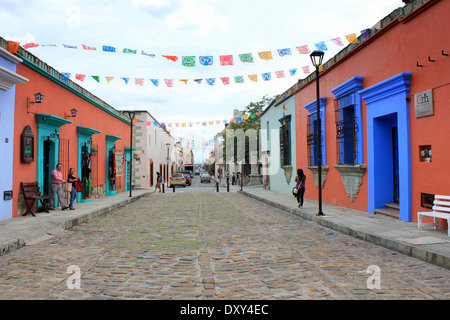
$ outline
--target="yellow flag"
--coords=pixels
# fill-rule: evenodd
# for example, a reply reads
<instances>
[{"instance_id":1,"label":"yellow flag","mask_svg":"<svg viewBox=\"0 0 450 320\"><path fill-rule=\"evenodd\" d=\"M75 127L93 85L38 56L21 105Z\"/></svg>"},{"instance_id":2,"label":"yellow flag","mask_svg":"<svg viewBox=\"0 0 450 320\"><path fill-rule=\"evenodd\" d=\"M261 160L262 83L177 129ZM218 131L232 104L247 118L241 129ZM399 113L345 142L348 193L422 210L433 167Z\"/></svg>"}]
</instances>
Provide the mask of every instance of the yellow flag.
<instances>
[{"instance_id":1,"label":"yellow flag","mask_svg":"<svg viewBox=\"0 0 450 320\"><path fill-rule=\"evenodd\" d=\"M186 127L186 123L181 123L181 127Z\"/></svg>"},{"instance_id":2,"label":"yellow flag","mask_svg":"<svg viewBox=\"0 0 450 320\"><path fill-rule=\"evenodd\" d=\"M358 41L357 37L355 33L351 34L345 36L346 38L349 42L350 43L358 43Z\"/></svg>"},{"instance_id":3,"label":"yellow flag","mask_svg":"<svg viewBox=\"0 0 450 320\"><path fill-rule=\"evenodd\" d=\"M115 78L110 76L105 76L106 80L107 78L107 83L108 83Z\"/></svg>"},{"instance_id":4,"label":"yellow flag","mask_svg":"<svg viewBox=\"0 0 450 320\"><path fill-rule=\"evenodd\" d=\"M184 84L186 85L188 81L187 79L180 79L179 81L186 83Z\"/></svg>"},{"instance_id":5,"label":"yellow flag","mask_svg":"<svg viewBox=\"0 0 450 320\"><path fill-rule=\"evenodd\" d=\"M246 120L250 117L246 115L242 118L245 120Z\"/></svg>"},{"instance_id":6,"label":"yellow flag","mask_svg":"<svg viewBox=\"0 0 450 320\"><path fill-rule=\"evenodd\" d=\"M209 121L209 125L213 125L214 123L214 121Z\"/></svg>"},{"instance_id":7,"label":"yellow flag","mask_svg":"<svg viewBox=\"0 0 450 320\"><path fill-rule=\"evenodd\" d=\"M253 75L248 75L249 79L254 82L257 82L257 74L251 74Z\"/></svg>"},{"instance_id":8,"label":"yellow flag","mask_svg":"<svg viewBox=\"0 0 450 320\"><path fill-rule=\"evenodd\" d=\"M272 58L272 56L271 51L266 51L264 52L260 52L258 53L260 58L263 60L271 60Z\"/></svg>"}]
</instances>

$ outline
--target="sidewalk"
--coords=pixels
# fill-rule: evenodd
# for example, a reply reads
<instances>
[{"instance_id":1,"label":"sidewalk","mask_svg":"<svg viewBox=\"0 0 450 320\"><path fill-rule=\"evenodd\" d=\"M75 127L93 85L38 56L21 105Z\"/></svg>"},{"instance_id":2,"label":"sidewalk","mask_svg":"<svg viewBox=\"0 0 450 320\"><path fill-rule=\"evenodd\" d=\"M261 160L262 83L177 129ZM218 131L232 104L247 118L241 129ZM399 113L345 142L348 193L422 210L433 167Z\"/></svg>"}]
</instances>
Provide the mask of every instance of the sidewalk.
<instances>
[{"instance_id":1,"label":"sidewalk","mask_svg":"<svg viewBox=\"0 0 450 320\"><path fill-rule=\"evenodd\" d=\"M243 194L306 219L314 221L319 224L343 233L387 248L428 262L436 265L450 269L450 238L447 233L440 230L426 229L418 230L416 222L404 222L388 216L369 214L365 212L354 210L323 203L322 209L325 216L320 217L316 215L318 210L318 201L306 200L302 209L297 208L297 201L293 196L263 189L262 186L244 186Z\"/></svg>"},{"instance_id":2,"label":"sidewalk","mask_svg":"<svg viewBox=\"0 0 450 320\"><path fill-rule=\"evenodd\" d=\"M95 199L91 202L75 203L75 210L68 210L63 211L59 208L49 213L37 213L35 217L31 215L23 216L0 221L0 256L9 252L34 243L50 238L54 235L60 234L74 226L112 211L131 202L146 196L154 189L136 189L132 191L132 198L129 197L129 192L124 192L114 196Z\"/></svg>"}]
</instances>

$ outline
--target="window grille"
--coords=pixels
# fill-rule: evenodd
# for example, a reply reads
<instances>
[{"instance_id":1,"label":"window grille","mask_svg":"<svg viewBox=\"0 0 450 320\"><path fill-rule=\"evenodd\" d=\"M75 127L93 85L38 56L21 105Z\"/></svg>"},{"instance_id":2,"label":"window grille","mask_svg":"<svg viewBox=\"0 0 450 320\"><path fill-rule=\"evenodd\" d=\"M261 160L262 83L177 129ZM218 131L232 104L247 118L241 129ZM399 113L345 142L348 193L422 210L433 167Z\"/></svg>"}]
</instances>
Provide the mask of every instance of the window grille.
<instances>
[{"instance_id":1,"label":"window grille","mask_svg":"<svg viewBox=\"0 0 450 320\"><path fill-rule=\"evenodd\" d=\"M353 164L357 163L358 152L357 143L358 141L357 134L359 130L356 120L355 113L355 93L353 93L334 100L335 110L336 136L336 163L341 164Z\"/></svg>"}]
</instances>

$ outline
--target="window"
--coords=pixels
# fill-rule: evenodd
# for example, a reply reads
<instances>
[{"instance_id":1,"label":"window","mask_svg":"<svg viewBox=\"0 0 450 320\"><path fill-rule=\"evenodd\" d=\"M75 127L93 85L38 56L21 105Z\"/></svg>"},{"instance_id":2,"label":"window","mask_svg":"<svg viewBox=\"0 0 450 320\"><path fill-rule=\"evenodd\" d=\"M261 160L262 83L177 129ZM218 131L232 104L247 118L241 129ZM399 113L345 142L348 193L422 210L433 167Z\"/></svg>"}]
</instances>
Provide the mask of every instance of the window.
<instances>
[{"instance_id":1,"label":"window","mask_svg":"<svg viewBox=\"0 0 450 320\"><path fill-rule=\"evenodd\" d=\"M291 115L288 115L278 120L281 122L281 126L279 130L280 138L280 165L283 166L287 166L291 165L291 146L290 127Z\"/></svg>"},{"instance_id":2,"label":"window","mask_svg":"<svg viewBox=\"0 0 450 320\"><path fill-rule=\"evenodd\" d=\"M356 164L359 151L357 146L359 130L355 114L355 95L357 94L353 93L335 100L335 111L336 133L336 144L337 156L336 163L341 164Z\"/></svg>"},{"instance_id":3,"label":"window","mask_svg":"<svg viewBox=\"0 0 450 320\"><path fill-rule=\"evenodd\" d=\"M317 104L317 100L315 100L310 103L304 106L310 113L307 118L307 146L308 166L317 166L319 161L319 152L318 129ZM325 113L326 97L321 97L319 100L320 111L321 133L321 147L322 165L327 165L326 149L325 138L326 134L325 119Z\"/></svg>"},{"instance_id":4,"label":"window","mask_svg":"<svg viewBox=\"0 0 450 320\"><path fill-rule=\"evenodd\" d=\"M356 76L348 80L330 91L335 95L335 112L336 134L336 163L351 165L363 163L362 124L361 98L357 91L361 91L363 78Z\"/></svg>"}]
</instances>

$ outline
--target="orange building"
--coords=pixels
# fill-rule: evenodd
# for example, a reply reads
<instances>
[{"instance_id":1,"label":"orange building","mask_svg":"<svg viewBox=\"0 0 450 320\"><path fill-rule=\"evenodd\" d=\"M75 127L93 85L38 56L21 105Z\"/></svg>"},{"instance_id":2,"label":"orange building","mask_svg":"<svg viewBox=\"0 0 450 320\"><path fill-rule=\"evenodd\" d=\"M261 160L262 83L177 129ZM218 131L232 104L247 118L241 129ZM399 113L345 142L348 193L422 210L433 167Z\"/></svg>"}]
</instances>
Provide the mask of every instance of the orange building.
<instances>
[{"instance_id":1,"label":"orange building","mask_svg":"<svg viewBox=\"0 0 450 320\"><path fill-rule=\"evenodd\" d=\"M98 196L114 196L117 192L126 191L129 187L127 176L129 172L130 144L130 121L128 117L70 80L66 81L60 73L25 50L20 48L16 54L24 61L17 66L17 72L30 80L27 84L16 88L16 92L14 129L15 133L14 148L13 217L19 216L25 211L24 203L20 193L20 183L38 181L42 194L50 194L50 175L58 162L62 164L63 178L67 179L69 168L75 168L75 174L82 182L84 191L77 194L77 202L89 201ZM43 101L36 104L35 93L43 93ZM27 142L33 147L26 152L22 150Z\"/></svg>"},{"instance_id":2,"label":"orange building","mask_svg":"<svg viewBox=\"0 0 450 320\"><path fill-rule=\"evenodd\" d=\"M450 68L450 23L448 17L450 10L450 1L429 0L423 1L416 0L396 10L370 29L370 36L362 35L358 38L358 43L351 44L331 59L325 55L323 69L320 73L320 109L322 132L323 175L323 202L373 213L377 212L393 215L404 221L417 221L417 211L429 211L430 195L439 194L450 195L450 180L446 171L450 164L450 149L447 144L450 134L450 84L449 80ZM317 158L318 144L315 131L317 124L316 81L314 73L281 95L285 99L293 92L295 97L296 155L296 167L304 169L307 179L305 198L318 200L318 188L313 178L317 173ZM445 229L446 221L440 221Z\"/></svg>"}]
</instances>

